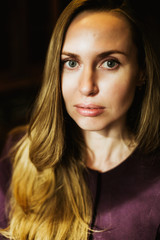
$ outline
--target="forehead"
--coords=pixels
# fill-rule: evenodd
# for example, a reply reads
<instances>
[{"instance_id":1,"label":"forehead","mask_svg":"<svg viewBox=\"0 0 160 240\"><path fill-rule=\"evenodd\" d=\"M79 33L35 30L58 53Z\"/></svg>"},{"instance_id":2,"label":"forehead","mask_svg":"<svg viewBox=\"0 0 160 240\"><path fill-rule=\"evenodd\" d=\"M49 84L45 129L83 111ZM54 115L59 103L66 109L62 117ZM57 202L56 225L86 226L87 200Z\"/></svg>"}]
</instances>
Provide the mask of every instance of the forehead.
<instances>
[{"instance_id":1,"label":"forehead","mask_svg":"<svg viewBox=\"0 0 160 240\"><path fill-rule=\"evenodd\" d=\"M88 44L89 41L90 47L94 41L95 44L95 40L103 49L105 43L109 47L114 47L114 48L118 47L125 48L124 50L131 47L130 45L133 44L132 33L130 25L128 21L125 17L118 13L108 12L107 11L101 12L97 12L88 11L81 13L73 20L68 29L65 37L64 46L67 50L71 50L76 47L76 41L77 43L77 49Z\"/></svg>"},{"instance_id":2,"label":"forehead","mask_svg":"<svg viewBox=\"0 0 160 240\"><path fill-rule=\"evenodd\" d=\"M119 27L130 28L130 25L126 17L119 12L109 11L84 11L76 16L71 23L70 26L71 27L78 24L80 28L85 26L88 27L92 27L105 26L110 27L108 26L112 25L116 26L118 24Z\"/></svg>"}]
</instances>

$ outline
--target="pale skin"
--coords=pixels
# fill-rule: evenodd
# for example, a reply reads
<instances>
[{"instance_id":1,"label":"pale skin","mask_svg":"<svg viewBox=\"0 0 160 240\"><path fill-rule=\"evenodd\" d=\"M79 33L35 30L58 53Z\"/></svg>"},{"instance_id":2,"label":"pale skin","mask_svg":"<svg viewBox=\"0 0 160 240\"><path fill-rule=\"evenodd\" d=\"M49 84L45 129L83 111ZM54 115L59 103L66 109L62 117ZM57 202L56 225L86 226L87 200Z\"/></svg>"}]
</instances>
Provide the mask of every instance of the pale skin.
<instances>
[{"instance_id":1,"label":"pale skin","mask_svg":"<svg viewBox=\"0 0 160 240\"><path fill-rule=\"evenodd\" d=\"M91 12L87 11L80 14L73 20L66 34L61 57L63 66L62 71L62 93L67 111L68 113L81 129L84 135L85 140L88 147L88 155L86 161L87 166L92 169L102 172L108 171L114 168L124 161L132 153L136 146L133 142L133 137L129 132L126 125L126 115L133 101L136 86L140 85L142 73L138 66L137 49L133 41L130 26L125 18L117 14L109 12Z\"/></svg>"}]
</instances>

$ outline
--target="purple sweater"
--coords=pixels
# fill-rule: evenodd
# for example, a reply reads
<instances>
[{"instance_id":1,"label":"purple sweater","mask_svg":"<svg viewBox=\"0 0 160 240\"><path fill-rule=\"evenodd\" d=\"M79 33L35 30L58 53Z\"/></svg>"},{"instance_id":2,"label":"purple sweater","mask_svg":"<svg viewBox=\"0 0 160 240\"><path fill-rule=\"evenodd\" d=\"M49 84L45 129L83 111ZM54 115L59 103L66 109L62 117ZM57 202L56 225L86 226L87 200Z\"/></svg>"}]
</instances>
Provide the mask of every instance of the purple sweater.
<instances>
[{"instance_id":1,"label":"purple sweater","mask_svg":"<svg viewBox=\"0 0 160 240\"><path fill-rule=\"evenodd\" d=\"M87 181L93 197L94 207L93 212L94 212L91 225L96 230L102 230L107 229L107 230L90 235L89 239L100 240L160 240L160 232L158 235L158 230L160 223L160 150L156 151L156 152L146 156L136 151L127 159L117 167L105 173L101 173L89 169ZM9 160L5 153L8 147L7 145L0 163L0 227L4 227L7 225L5 213L5 202L6 192L9 185L11 170Z\"/></svg>"},{"instance_id":2,"label":"purple sweater","mask_svg":"<svg viewBox=\"0 0 160 240\"><path fill-rule=\"evenodd\" d=\"M105 173L100 173L96 171L90 170L88 174L89 176L88 180L94 202L94 214L92 222L92 226L96 230L101 230L108 229L105 231L92 234L88 239L103 240L159 240L160 238L159 228L160 222L160 150L156 151L156 152L146 156L139 153L137 149L132 155L117 167Z\"/></svg>"}]
</instances>

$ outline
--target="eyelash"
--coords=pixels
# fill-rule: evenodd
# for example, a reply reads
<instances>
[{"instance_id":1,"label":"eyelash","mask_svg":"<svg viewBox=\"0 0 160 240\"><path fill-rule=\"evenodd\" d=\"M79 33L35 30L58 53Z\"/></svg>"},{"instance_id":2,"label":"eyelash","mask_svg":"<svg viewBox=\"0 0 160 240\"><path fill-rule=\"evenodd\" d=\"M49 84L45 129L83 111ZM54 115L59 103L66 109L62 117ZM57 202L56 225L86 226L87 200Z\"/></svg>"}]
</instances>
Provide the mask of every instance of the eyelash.
<instances>
[{"instance_id":1,"label":"eyelash","mask_svg":"<svg viewBox=\"0 0 160 240\"><path fill-rule=\"evenodd\" d=\"M65 67L63 66L70 62L76 62L74 63L78 64L78 61L73 59L65 59L61 61L61 65L63 69ZM77 67L72 67L74 68L67 66L66 68L69 70L73 70Z\"/></svg>"},{"instance_id":2,"label":"eyelash","mask_svg":"<svg viewBox=\"0 0 160 240\"><path fill-rule=\"evenodd\" d=\"M99 65L99 67L104 69L111 70L115 70L119 67L120 63L117 59L111 58L109 59L107 59L102 62L103 63ZM76 63L76 66L74 67L72 67L66 66L67 69L73 71L71 70L75 70L77 68L77 63L79 66L79 62L77 60L71 59L66 59L62 60L61 64L63 69L64 65L70 62L72 62ZM107 61L108 63L111 62L117 65L114 66L112 67L103 67L103 66Z\"/></svg>"},{"instance_id":3,"label":"eyelash","mask_svg":"<svg viewBox=\"0 0 160 240\"><path fill-rule=\"evenodd\" d=\"M110 59L106 59L105 61L102 62L104 63L100 64L100 67L108 70L115 70L119 67L120 63L117 59L111 58ZM111 67L107 66L109 67L103 67L104 64L108 62L108 63L111 62L115 64L115 66Z\"/></svg>"}]
</instances>

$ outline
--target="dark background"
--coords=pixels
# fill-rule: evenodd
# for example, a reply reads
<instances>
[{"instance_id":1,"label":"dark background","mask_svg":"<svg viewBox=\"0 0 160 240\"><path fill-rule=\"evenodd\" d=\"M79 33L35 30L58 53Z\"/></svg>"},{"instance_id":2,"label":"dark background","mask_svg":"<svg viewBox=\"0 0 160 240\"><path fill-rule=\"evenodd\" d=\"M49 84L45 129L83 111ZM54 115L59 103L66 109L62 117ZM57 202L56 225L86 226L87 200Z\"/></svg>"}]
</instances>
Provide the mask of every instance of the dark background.
<instances>
[{"instance_id":1,"label":"dark background","mask_svg":"<svg viewBox=\"0 0 160 240\"><path fill-rule=\"evenodd\" d=\"M3 1L1 0L0 3L0 150L1 150L5 141L7 133L16 126L27 124L33 103L36 97L41 84L42 77L45 58L51 34L57 19L60 13L63 9L70 1L64 0L65 1L53 0L7 0Z\"/></svg>"},{"instance_id":2,"label":"dark background","mask_svg":"<svg viewBox=\"0 0 160 240\"><path fill-rule=\"evenodd\" d=\"M13 128L19 125L27 124L32 105L36 97L41 84L43 69L47 50L51 34L56 21L60 13L70 1L70 0L10 0L1 1L0 4L0 151L6 139L6 134ZM146 1L130 0L139 13L145 18L146 23L149 27L156 48L159 49L160 22L160 18L158 13L159 5L156 1L152 0L152 4Z\"/></svg>"}]
</instances>

